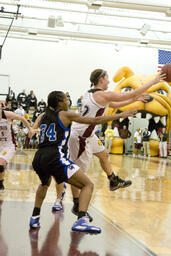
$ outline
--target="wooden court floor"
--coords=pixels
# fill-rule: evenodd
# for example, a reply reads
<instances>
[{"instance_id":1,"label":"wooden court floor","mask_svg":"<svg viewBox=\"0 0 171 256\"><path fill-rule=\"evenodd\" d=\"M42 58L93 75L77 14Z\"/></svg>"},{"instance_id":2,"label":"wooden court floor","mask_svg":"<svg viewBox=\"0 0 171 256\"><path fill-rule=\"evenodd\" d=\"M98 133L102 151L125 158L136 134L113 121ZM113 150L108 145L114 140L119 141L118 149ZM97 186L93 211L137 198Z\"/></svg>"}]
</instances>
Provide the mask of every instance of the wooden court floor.
<instances>
[{"instance_id":1,"label":"wooden court floor","mask_svg":"<svg viewBox=\"0 0 171 256\"><path fill-rule=\"evenodd\" d=\"M75 232L71 232L71 227L76 218L71 212L72 204L72 199L69 186L67 186L66 195L64 201L64 211L54 214L50 211L55 199L55 191L54 182L51 185L41 211L41 228L36 231L29 232L29 220L33 209L35 192L39 181L32 168L31 164L35 151L33 150L19 150L10 162L6 171L5 183L6 191L0 195L0 256L147 256L145 255L171 256L171 160L151 157L151 159L146 158L138 159L130 156L110 155L110 159L114 172L123 178L132 180L133 184L129 187L124 189L120 189L114 192L109 191L106 176L101 169L98 160L94 158L89 168L88 175L95 184L91 205L89 211L92 215L94 219L93 224L102 227L102 233L98 235L89 235Z\"/></svg>"}]
</instances>

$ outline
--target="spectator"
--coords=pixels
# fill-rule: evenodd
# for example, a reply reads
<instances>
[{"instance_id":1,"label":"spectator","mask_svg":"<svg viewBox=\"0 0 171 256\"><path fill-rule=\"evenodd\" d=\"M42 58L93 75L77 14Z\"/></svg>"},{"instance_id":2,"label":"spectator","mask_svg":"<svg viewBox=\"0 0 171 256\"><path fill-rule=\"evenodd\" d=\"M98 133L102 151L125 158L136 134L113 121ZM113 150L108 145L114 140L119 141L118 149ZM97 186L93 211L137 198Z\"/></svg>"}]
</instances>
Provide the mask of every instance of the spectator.
<instances>
[{"instance_id":1,"label":"spectator","mask_svg":"<svg viewBox=\"0 0 171 256\"><path fill-rule=\"evenodd\" d=\"M126 125L124 125L122 129L119 130L119 134L122 139L123 139L124 148L124 152L127 156L128 152L128 148L127 143L128 145L128 140L127 139L131 137L131 132L128 130Z\"/></svg>"},{"instance_id":2,"label":"spectator","mask_svg":"<svg viewBox=\"0 0 171 256\"><path fill-rule=\"evenodd\" d=\"M80 113L82 104L81 100L82 101L83 96L79 96L81 97L77 100L77 107L78 113Z\"/></svg>"},{"instance_id":3,"label":"spectator","mask_svg":"<svg viewBox=\"0 0 171 256\"><path fill-rule=\"evenodd\" d=\"M23 116L25 115L25 112L22 106L20 105L15 111L16 114L22 117Z\"/></svg>"},{"instance_id":4,"label":"spectator","mask_svg":"<svg viewBox=\"0 0 171 256\"><path fill-rule=\"evenodd\" d=\"M162 158L167 158L167 143L168 133L166 133L166 129L164 128L162 128L162 130L159 135L160 143L159 142L160 156Z\"/></svg>"},{"instance_id":5,"label":"spectator","mask_svg":"<svg viewBox=\"0 0 171 256\"><path fill-rule=\"evenodd\" d=\"M32 94L33 95L34 95L34 91L32 90L31 90L27 97L28 101L30 100Z\"/></svg>"},{"instance_id":6,"label":"spectator","mask_svg":"<svg viewBox=\"0 0 171 256\"><path fill-rule=\"evenodd\" d=\"M72 103L71 96L70 98L69 92L66 92L66 96L68 100L68 110L70 110Z\"/></svg>"},{"instance_id":7,"label":"spectator","mask_svg":"<svg viewBox=\"0 0 171 256\"><path fill-rule=\"evenodd\" d=\"M42 98L41 100L38 104L38 105L40 108L42 112L44 112L46 108L46 103Z\"/></svg>"},{"instance_id":8,"label":"spectator","mask_svg":"<svg viewBox=\"0 0 171 256\"><path fill-rule=\"evenodd\" d=\"M27 96L25 90L25 89L20 93L18 94L17 98L18 104L19 102L19 105L22 100L22 98L26 98L24 99L27 100Z\"/></svg>"},{"instance_id":9,"label":"spectator","mask_svg":"<svg viewBox=\"0 0 171 256\"><path fill-rule=\"evenodd\" d=\"M150 150L150 146L149 142L151 134L150 130L149 132L147 127L146 129L145 127L145 130L142 134L143 147L144 151L144 158L146 156L150 157L151 155Z\"/></svg>"},{"instance_id":10,"label":"spectator","mask_svg":"<svg viewBox=\"0 0 171 256\"><path fill-rule=\"evenodd\" d=\"M134 144L133 153L133 157L136 157L134 156L138 157L139 156L140 158L141 154L140 156L142 144L142 137L140 128L137 128L137 129L134 135Z\"/></svg>"},{"instance_id":11,"label":"spectator","mask_svg":"<svg viewBox=\"0 0 171 256\"><path fill-rule=\"evenodd\" d=\"M110 153L111 147L113 140L114 135L114 131L115 130L111 129L111 125L109 125L105 131L105 147L108 153Z\"/></svg>"},{"instance_id":12,"label":"spectator","mask_svg":"<svg viewBox=\"0 0 171 256\"><path fill-rule=\"evenodd\" d=\"M13 101L14 98L15 100L15 94L13 90L10 90L7 96L7 97L11 97Z\"/></svg>"},{"instance_id":13,"label":"spectator","mask_svg":"<svg viewBox=\"0 0 171 256\"><path fill-rule=\"evenodd\" d=\"M29 98L28 102L29 108L29 110L31 106L32 107L35 109L37 108L37 99L35 95L34 94L33 92Z\"/></svg>"},{"instance_id":14,"label":"spectator","mask_svg":"<svg viewBox=\"0 0 171 256\"><path fill-rule=\"evenodd\" d=\"M28 113L28 104L26 99L24 98L22 98L20 104L23 108L26 113Z\"/></svg>"},{"instance_id":15,"label":"spectator","mask_svg":"<svg viewBox=\"0 0 171 256\"><path fill-rule=\"evenodd\" d=\"M21 127L18 132L18 143L21 150L22 150L24 146L25 140L27 133L26 135L26 131L24 127Z\"/></svg>"},{"instance_id":16,"label":"spectator","mask_svg":"<svg viewBox=\"0 0 171 256\"><path fill-rule=\"evenodd\" d=\"M16 99L13 99L11 105L11 111L15 112L14 111L18 108L18 103Z\"/></svg>"},{"instance_id":17,"label":"spectator","mask_svg":"<svg viewBox=\"0 0 171 256\"><path fill-rule=\"evenodd\" d=\"M33 114L32 122L34 123L37 118L42 112L40 108L40 107L39 105Z\"/></svg>"}]
</instances>

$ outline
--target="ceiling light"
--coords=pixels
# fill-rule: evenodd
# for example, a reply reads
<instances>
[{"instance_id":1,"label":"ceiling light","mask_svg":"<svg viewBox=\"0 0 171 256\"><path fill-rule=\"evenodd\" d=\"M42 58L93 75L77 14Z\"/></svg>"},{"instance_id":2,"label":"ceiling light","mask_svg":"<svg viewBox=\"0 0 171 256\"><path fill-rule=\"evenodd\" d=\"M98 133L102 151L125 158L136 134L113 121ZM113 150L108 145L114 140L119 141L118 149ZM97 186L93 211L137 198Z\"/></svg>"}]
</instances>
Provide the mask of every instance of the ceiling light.
<instances>
[{"instance_id":1,"label":"ceiling light","mask_svg":"<svg viewBox=\"0 0 171 256\"><path fill-rule=\"evenodd\" d=\"M56 18L53 16L49 16L48 19L48 27L53 28L55 27L56 22Z\"/></svg>"},{"instance_id":2,"label":"ceiling light","mask_svg":"<svg viewBox=\"0 0 171 256\"><path fill-rule=\"evenodd\" d=\"M168 8L166 11L166 15L170 17L171 15L171 8Z\"/></svg>"},{"instance_id":3,"label":"ceiling light","mask_svg":"<svg viewBox=\"0 0 171 256\"><path fill-rule=\"evenodd\" d=\"M62 17L63 16L58 16L56 20L56 26L63 27L64 27L64 23Z\"/></svg>"},{"instance_id":4,"label":"ceiling light","mask_svg":"<svg viewBox=\"0 0 171 256\"><path fill-rule=\"evenodd\" d=\"M150 29L151 28L149 24L144 24L141 29L140 32L144 37Z\"/></svg>"},{"instance_id":5,"label":"ceiling light","mask_svg":"<svg viewBox=\"0 0 171 256\"><path fill-rule=\"evenodd\" d=\"M141 41L140 39L140 44L147 45L149 44L149 40L142 39Z\"/></svg>"},{"instance_id":6,"label":"ceiling light","mask_svg":"<svg viewBox=\"0 0 171 256\"><path fill-rule=\"evenodd\" d=\"M102 1L88 1L88 8L91 9L99 9L102 5Z\"/></svg>"},{"instance_id":7,"label":"ceiling light","mask_svg":"<svg viewBox=\"0 0 171 256\"><path fill-rule=\"evenodd\" d=\"M28 29L28 34L31 35L37 35L38 34L37 29Z\"/></svg>"}]
</instances>

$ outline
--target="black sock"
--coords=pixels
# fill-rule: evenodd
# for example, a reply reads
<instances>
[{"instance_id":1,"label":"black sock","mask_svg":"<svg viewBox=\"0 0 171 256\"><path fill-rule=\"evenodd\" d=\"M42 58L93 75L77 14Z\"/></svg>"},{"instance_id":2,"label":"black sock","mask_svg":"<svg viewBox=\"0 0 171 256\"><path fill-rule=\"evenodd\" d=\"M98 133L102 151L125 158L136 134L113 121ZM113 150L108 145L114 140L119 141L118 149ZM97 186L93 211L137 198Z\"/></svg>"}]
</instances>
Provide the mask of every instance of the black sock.
<instances>
[{"instance_id":1,"label":"black sock","mask_svg":"<svg viewBox=\"0 0 171 256\"><path fill-rule=\"evenodd\" d=\"M108 176L109 181L110 180L116 177L114 173L112 171L112 174Z\"/></svg>"},{"instance_id":2,"label":"black sock","mask_svg":"<svg viewBox=\"0 0 171 256\"><path fill-rule=\"evenodd\" d=\"M73 198L74 205L75 204L79 204L79 198Z\"/></svg>"},{"instance_id":3,"label":"black sock","mask_svg":"<svg viewBox=\"0 0 171 256\"><path fill-rule=\"evenodd\" d=\"M0 180L0 187L3 187L3 181L5 180Z\"/></svg>"},{"instance_id":4,"label":"black sock","mask_svg":"<svg viewBox=\"0 0 171 256\"><path fill-rule=\"evenodd\" d=\"M86 216L86 212L82 211L79 211L78 215L78 219L82 218L82 217Z\"/></svg>"},{"instance_id":5,"label":"black sock","mask_svg":"<svg viewBox=\"0 0 171 256\"><path fill-rule=\"evenodd\" d=\"M40 208L35 207L33 210L33 212L32 216L36 216L40 215Z\"/></svg>"}]
</instances>

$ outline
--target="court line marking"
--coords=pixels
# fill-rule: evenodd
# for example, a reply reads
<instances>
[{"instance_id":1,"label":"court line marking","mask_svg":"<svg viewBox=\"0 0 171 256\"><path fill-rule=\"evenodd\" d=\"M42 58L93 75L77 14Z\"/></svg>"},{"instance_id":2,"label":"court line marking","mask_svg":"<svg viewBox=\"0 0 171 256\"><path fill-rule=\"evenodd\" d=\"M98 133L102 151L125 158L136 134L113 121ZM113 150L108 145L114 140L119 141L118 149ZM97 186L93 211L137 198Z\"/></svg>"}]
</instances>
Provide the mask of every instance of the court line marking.
<instances>
[{"instance_id":1,"label":"court line marking","mask_svg":"<svg viewBox=\"0 0 171 256\"><path fill-rule=\"evenodd\" d=\"M90 204L94 211L99 215L105 219L108 223L112 224L115 228L126 236L140 248L144 251L150 256L159 256L155 253L145 245L130 234L121 227L115 222L105 215L100 211L92 205Z\"/></svg>"}]
</instances>

